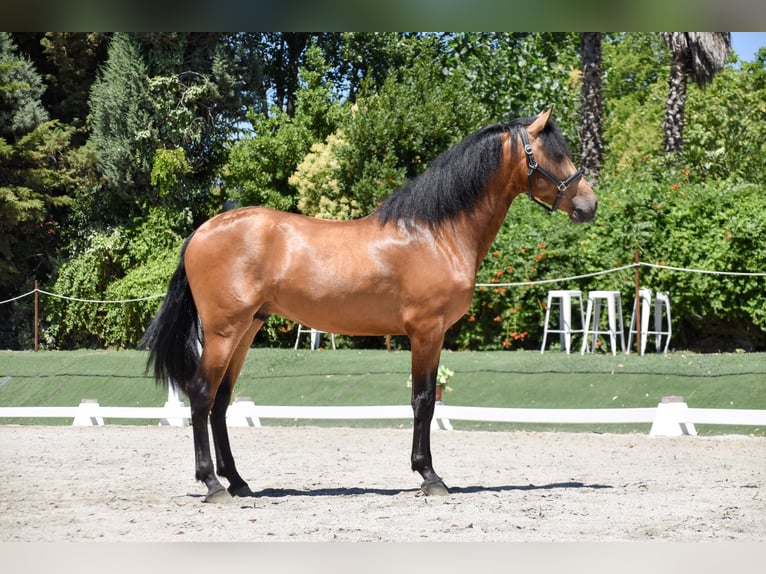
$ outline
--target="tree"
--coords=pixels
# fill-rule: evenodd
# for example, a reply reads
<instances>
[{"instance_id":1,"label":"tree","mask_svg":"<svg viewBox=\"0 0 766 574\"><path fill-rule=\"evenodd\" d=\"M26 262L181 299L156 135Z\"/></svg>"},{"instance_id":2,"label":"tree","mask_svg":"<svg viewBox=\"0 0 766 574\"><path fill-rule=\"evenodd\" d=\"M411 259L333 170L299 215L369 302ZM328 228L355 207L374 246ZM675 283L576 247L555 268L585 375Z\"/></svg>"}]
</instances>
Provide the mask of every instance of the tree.
<instances>
[{"instance_id":1,"label":"tree","mask_svg":"<svg viewBox=\"0 0 766 574\"><path fill-rule=\"evenodd\" d=\"M264 43L263 47L265 70L265 74L269 81L274 106L291 117L295 114L295 95L298 89L299 71L302 64L303 55L310 42L312 37L319 35L303 32L264 33Z\"/></svg>"},{"instance_id":2,"label":"tree","mask_svg":"<svg viewBox=\"0 0 766 574\"><path fill-rule=\"evenodd\" d=\"M71 200L71 195L78 182L71 152L71 139L74 130L55 121L46 121L48 116L40 101L44 88L41 79L30 62L17 54L13 41L7 33L0 33L0 136L0 300L4 300L25 288L30 289L35 277L43 280L52 271L61 245L60 222ZM14 348L24 346L30 334L28 316L24 317L29 302L21 300L10 305L0 305L0 346Z\"/></svg>"},{"instance_id":3,"label":"tree","mask_svg":"<svg viewBox=\"0 0 766 574\"><path fill-rule=\"evenodd\" d=\"M582 77L580 125L581 167L588 177L597 180L600 171L603 152L603 103L601 73L602 54L600 33L581 33L582 59Z\"/></svg>"},{"instance_id":4,"label":"tree","mask_svg":"<svg viewBox=\"0 0 766 574\"><path fill-rule=\"evenodd\" d=\"M306 51L298 79L298 90L289 97L293 102L294 109L292 115L275 105L268 115L252 112L250 118L254 131L230 145L229 160L223 172L224 191L228 200L237 205L263 205L281 209L292 209L294 205L294 188L288 181L293 172L315 142L321 142L337 128L341 113L341 106L331 84L327 80L328 67L318 46L313 43Z\"/></svg>"},{"instance_id":5,"label":"tree","mask_svg":"<svg viewBox=\"0 0 766 574\"><path fill-rule=\"evenodd\" d=\"M92 89L90 105L93 129L90 141L98 155L103 177L103 189L98 190L99 204L83 205L91 221L111 223L143 216L153 204L191 210L196 225L222 208L223 200L218 192L218 180L226 160L230 141L239 134L248 109L260 107L262 81L255 37L245 34L197 33L120 33L113 36L109 49L109 57Z\"/></svg>"},{"instance_id":6,"label":"tree","mask_svg":"<svg viewBox=\"0 0 766 574\"><path fill-rule=\"evenodd\" d=\"M727 180L731 182L743 181L763 185L763 175L766 171L766 68L765 64L766 48L762 48L755 62L740 61L738 66L728 65L719 73L715 82L703 91L692 86L689 91L685 112L688 121L684 133L683 165L691 181Z\"/></svg>"},{"instance_id":7,"label":"tree","mask_svg":"<svg viewBox=\"0 0 766 574\"><path fill-rule=\"evenodd\" d=\"M680 154L683 148L684 111L687 94L686 88L689 75L700 88L704 88L724 66L729 55L731 47L731 34L727 33L672 32L662 34L664 40L672 53L665 121L663 125L665 151Z\"/></svg>"},{"instance_id":8,"label":"tree","mask_svg":"<svg viewBox=\"0 0 766 574\"><path fill-rule=\"evenodd\" d=\"M608 142L601 166L599 179L601 183L624 172L640 175L647 172L647 162L652 158L664 156L661 127L667 91L666 80L669 68L670 54L659 33L620 33L602 35L602 52L604 68L609 73L604 75L602 88L604 97L604 141Z\"/></svg>"},{"instance_id":9,"label":"tree","mask_svg":"<svg viewBox=\"0 0 766 574\"><path fill-rule=\"evenodd\" d=\"M392 70L380 90L361 91L352 112L346 116L335 136L314 147L292 180L301 194L300 205L312 215L339 218L351 218L370 213L384 197L392 192L407 179L417 176L442 152L486 121L486 109L473 98L468 78L461 74L446 72L434 45L429 52L424 44L419 55L400 70Z\"/></svg>"},{"instance_id":10,"label":"tree","mask_svg":"<svg viewBox=\"0 0 766 574\"><path fill-rule=\"evenodd\" d=\"M92 88L90 101L92 128L90 142L94 146L104 183L102 192L98 193L99 199L91 208L97 213L97 220L120 220L130 215L138 198L145 194L149 183L151 155L148 127L150 120L148 109L151 104L148 88L146 67L141 57L138 44L129 34L119 33L114 35L109 48L109 56L101 73Z\"/></svg>"},{"instance_id":11,"label":"tree","mask_svg":"<svg viewBox=\"0 0 766 574\"><path fill-rule=\"evenodd\" d=\"M6 32L0 32L0 136L8 141L14 142L21 137L49 118L47 111L43 107L41 99L45 89L41 78L34 68L31 62L19 55L14 42L10 34Z\"/></svg>"},{"instance_id":12,"label":"tree","mask_svg":"<svg viewBox=\"0 0 766 574\"><path fill-rule=\"evenodd\" d=\"M579 35L575 33L460 33L441 39L448 47L449 67L470 80L470 96L481 103L487 111L486 123L533 115L553 106L555 120L572 145L574 152L578 152L578 96L580 89L580 74Z\"/></svg>"},{"instance_id":13,"label":"tree","mask_svg":"<svg viewBox=\"0 0 766 574\"><path fill-rule=\"evenodd\" d=\"M380 90L391 73L403 69L422 55L433 57L438 37L430 34L383 32L348 32L340 35L338 47L324 37L322 45L327 60L331 65L330 75L338 87L347 87L347 93L341 94L351 102L355 102L363 86L366 91Z\"/></svg>"},{"instance_id":14,"label":"tree","mask_svg":"<svg viewBox=\"0 0 766 574\"><path fill-rule=\"evenodd\" d=\"M20 165L18 143L26 135L48 118L47 113L42 106L40 99L44 89L41 79L29 61L19 55L10 33L0 32L0 200L0 289L0 298L20 283L27 269L24 263L29 254L25 246L26 234L35 223L39 223L43 218L45 207L44 199L34 190L25 185L24 166Z\"/></svg>"},{"instance_id":15,"label":"tree","mask_svg":"<svg viewBox=\"0 0 766 574\"><path fill-rule=\"evenodd\" d=\"M217 175L226 159L226 149L230 139L237 136L241 130L240 124L246 120L247 109L263 108L262 95L263 84L262 65L258 52L260 41L258 35L250 34L203 33L176 33L143 33L134 35L147 69L152 105L150 109L150 134L156 148L180 147L185 153L192 168L186 183L194 187L207 188Z\"/></svg>"},{"instance_id":16,"label":"tree","mask_svg":"<svg viewBox=\"0 0 766 574\"><path fill-rule=\"evenodd\" d=\"M60 32L47 32L37 41L42 51L39 57L33 60L45 79L48 88L43 96L43 102L52 117L81 129L85 127L89 112L88 101L90 89L97 76L98 67L106 60L110 35L105 33ZM80 145L86 140L81 134L78 138Z\"/></svg>"}]
</instances>

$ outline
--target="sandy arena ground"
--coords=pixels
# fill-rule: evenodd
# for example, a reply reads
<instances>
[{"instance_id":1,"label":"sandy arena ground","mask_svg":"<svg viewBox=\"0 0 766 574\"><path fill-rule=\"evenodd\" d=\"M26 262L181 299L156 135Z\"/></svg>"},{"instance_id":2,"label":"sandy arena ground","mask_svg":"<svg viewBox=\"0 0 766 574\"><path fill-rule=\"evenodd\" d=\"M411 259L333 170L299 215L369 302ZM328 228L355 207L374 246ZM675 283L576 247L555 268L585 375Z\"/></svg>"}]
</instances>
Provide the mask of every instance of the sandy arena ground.
<instances>
[{"instance_id":1,"label":"sandy arena ground","mask_svg":"<svg viewBox=\"0 0 766 574\"><path fill-rule=\"evenodd\" d=\"M659 438L642 435L605 435L582 433L433 432L434 467L453 490L450 496L436 498L419 495L420 477L409 470L410 430L297 427L232 428L231 433L237 465L257 496L219 505L203 503L204 486L194 480L191 428L106 425L102 427L0 426L0 486L0 542L129 541L474 541L766 541L766 439L740 436Z\"/></svg>"}]
</instances>

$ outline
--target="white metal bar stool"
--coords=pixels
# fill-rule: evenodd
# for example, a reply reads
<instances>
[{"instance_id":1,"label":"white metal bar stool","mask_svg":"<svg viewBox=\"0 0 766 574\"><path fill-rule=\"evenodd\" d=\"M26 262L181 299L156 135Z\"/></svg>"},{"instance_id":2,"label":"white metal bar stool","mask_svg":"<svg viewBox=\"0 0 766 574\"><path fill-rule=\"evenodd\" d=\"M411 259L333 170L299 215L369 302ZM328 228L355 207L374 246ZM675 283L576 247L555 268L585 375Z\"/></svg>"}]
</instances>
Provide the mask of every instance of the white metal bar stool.
<instances>
[{"instance_id":1,"label":"white metal bar stool","mask_svg":"<svg viewBox=\"0 0 766 574\"><path fill-rule=\"evenodd\" d=\"M307 328L300 324L298 326L296 341L294 347L297 351L300 341L301 334L310 333L310 350L318 350L320 346L321 333L322 334L327 332L317 330L312 328ZM335 351L335 346L334 333L330 333L331 338L332 348Z\"/></svg>"},{"instance_id":2,"label":"white metal bar stool","mask_svg":"<svg viewBox=\"0 0 766 574\"><path fill-rule=\"evenodd\" d=\"M547 298L543 339L541 349L541 355L545 350L547 339L549 333L558 333L560 338L561 346L562 350L569 354L571 349L571 339L573 334L582 334L584 326L582 294L580 290L552 290L548 292ZM559 318L558 329L553 329L549 327L551 310L555 302L558 302L559 310ZM574 328L572 322L572 307L575 303L576 299L579 311L579 328Z\"/></svg>"},{"instance_id":3,"label":"white metal bar stool","mask_svg":"<svg viewBox=\"0 0 766 574\"><path fill-rule=\"evenodd\" d=\"M634 301L633 310L629 332L628 346L625 353L629 353L632 346L633 333L636 333L636 312L637 306L640 300L641 308L641 327L640 354L644 356L649 336L654 336L657 353L662 349L663 353L667 353L672 332L669 294L662 292L657 292L653 300L652 290L647 288L639 288L639 295L639 301ZM653 301L653 329L649 330L650 306ZM663 315L667 321L663 327ZM663 335L665 339L664 349L662 343Z\"/></svg>"},{"instance_id":4,"label":"white metal bar stool","mask_svg":"<svg viewBox=\"0 0 766 574\"><path fill-rule=\"evenodd\" d=\"M588 349L590 353L595 350L597 341L599 335L609 335L612 355L616 355L617 343L618 334L621 347L625 351L624 326L620 291L612 291L596 290L589 291L584 328L584 333L581 354L584 354ZM601 328L601 306L606 301L608 328ZM589 348L588 341L590 335L592 335L593 341L592 347Z\"/></svg>"},{"instance_id":5,"label":"white metal bar stool","mask_svg":"<svg viewBox=\"0 0 766 574\"><path fill-rule=\"evenodd\" d=\"M638 306L640 303L641 309L640 317L641 321L641 342L640 355L644 355L645 351L649 326L649 311L653 293L651 289L647 288L640 288L638 300L634 299L633 308L630 326L628 332L628 345L625 354L629 354L632 347L633 338L633 334L637 332L636 319Z\"/></svg>"},{"instance_id":6,"label":"white metal bar stool","mask_svg":"<svg viewBox=\"0 0 766 574\"><path fill-rule=\"evenodd\" d=\"M665 292L658 292L655 298L654 321L655 329L654 333L656 336L655 342L656 346L656 351L659 352L662 345L662 337L666 336L663 353L667 354L672 333L669 293ZM663 308L665 312L666 322L666 329L662 329L662 318Z\"/></svg>"}]
</instances>

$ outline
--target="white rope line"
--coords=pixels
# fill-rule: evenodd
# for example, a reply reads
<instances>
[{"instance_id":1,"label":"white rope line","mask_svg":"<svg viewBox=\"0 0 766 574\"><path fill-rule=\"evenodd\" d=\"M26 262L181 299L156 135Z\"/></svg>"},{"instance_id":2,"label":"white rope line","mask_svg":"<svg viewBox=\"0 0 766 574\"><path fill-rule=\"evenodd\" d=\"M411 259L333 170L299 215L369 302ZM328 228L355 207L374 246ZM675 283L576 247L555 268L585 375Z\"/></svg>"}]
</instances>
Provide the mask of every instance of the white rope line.
<instances>
[{"instance_id":1,"label":"white rope line","mask_svg":"<svg viewBox=\"0 0 766 574\"><path fill-rule=\"evenodd\" d=\"M137 302L160 298L165 296L164 294L147 296L145 297L131 299L113 300L98 300L77 298L53 293L38 289L37 292L54 297L76 302L91 303L124 303Z\"/></svg>"},{"instance_id":2,"label":"white rope line","mask_svg":"<svg viewBox=\"0 0 766 574\"><path fill-rule=\"evenodd\" d=\"M527 286L531 286L565 281L569 281L602 275L615 272L621 271L635 267L635 264L632 264L608 270L601 271L575 276L561 278L522 282L500 283L477 283L475 287L506 287Z\"/></svg>"},{"instance_id":3,"label":"white rope line","mask_svg":"<svg viewBox=\"0 0 766 574\"><path fill-rule=\"evenodd\" d=\"M702 270L698 269L675 267L672 266L655 264L640 262L638 265L654 268L695 273L711 274L716 275L742 276L759 277L766 277L766 273L756 272L740 272L718 271ZM633 264L634 267L637 264Z\"/></svg>"},{"instance_id":4,"label":"white rope line","mask_svg":"<svg viewBox=\"0 0 766 574\"><path fill-rule=\"evenodd\" d=\"M21 299L30 295L34 294L36 290L33 289L33 290L18 296L2 301L0 301L0 304L3 304L12 302Z\"/></svg>"},{"instance_id":5,"label":"white rope line","mask_svg":"<svg viewBox=\"0 0 766 574\"><path fill-rule=\"evenodd\" d=\"M745 272L715 271L639 262L614 268L581 275L532 281L497 283L477 283L475 287L509 287L532 286L583 279L631 269L641 266L664 270L730 276L766 277L766 272ZM151 295L139 298L116 300L98 300L77 298L53 293L39 289L34 289L26 293L0 302L0 305L12 302L37 293L59 298L70 301L87 303L106 304L114 303L118 304L145 301L161 298L166 294Z\"/></svg>"},{"instance_id":6,"label":"white rope line","mask_svg":"<svg viewBox=\"0 0 766 574\"><path fill-rule=\"evenodd\" d=\"M756 272L740 272L716 271L677 267L642 262L622 266L607 270L575 276L561 278L533 281L502 283L477 283L475 287L508 287L531 286L582 279L635 268L641 266L665 270L686 272L719 275L737 276L758 277L766 277L766 273Z\"/></svg>"}]
</instances>

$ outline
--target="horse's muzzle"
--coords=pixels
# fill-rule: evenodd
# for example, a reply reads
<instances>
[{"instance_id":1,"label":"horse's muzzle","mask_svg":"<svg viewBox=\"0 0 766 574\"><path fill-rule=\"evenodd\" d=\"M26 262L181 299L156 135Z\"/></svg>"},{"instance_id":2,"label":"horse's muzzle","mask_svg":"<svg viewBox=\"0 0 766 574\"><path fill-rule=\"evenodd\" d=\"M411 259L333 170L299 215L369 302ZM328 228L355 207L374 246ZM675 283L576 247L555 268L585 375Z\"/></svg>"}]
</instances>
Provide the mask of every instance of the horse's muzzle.
<instances>
[{"instance_id":1,"label":"horse's muzzle","mask_svg":"<svg viewBox=\"0 0 766 574\"><path fill-rule=\"evenodd\" d=\"M597 201L593 200L592 206L582 207L576 207L569 213L570 220L574 223L586 223L592 221L595 217L597 209Z\"/></svg>"}]
</instances>

